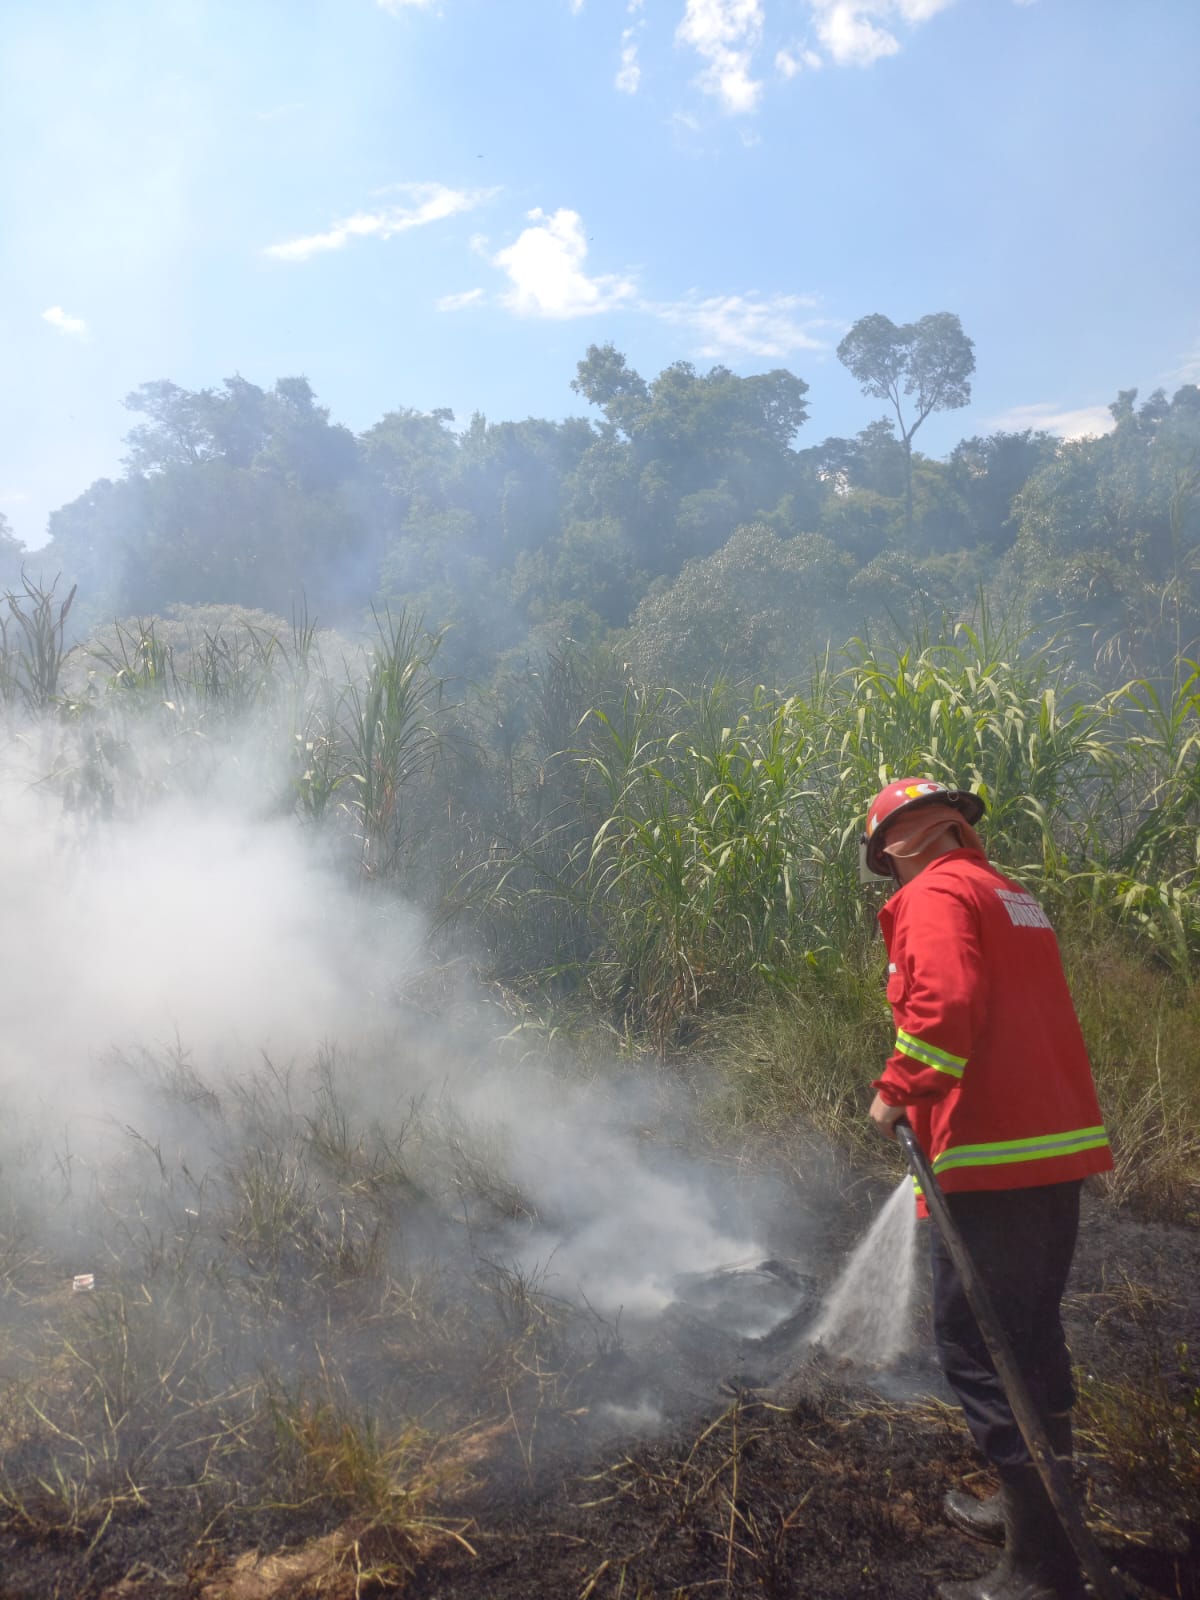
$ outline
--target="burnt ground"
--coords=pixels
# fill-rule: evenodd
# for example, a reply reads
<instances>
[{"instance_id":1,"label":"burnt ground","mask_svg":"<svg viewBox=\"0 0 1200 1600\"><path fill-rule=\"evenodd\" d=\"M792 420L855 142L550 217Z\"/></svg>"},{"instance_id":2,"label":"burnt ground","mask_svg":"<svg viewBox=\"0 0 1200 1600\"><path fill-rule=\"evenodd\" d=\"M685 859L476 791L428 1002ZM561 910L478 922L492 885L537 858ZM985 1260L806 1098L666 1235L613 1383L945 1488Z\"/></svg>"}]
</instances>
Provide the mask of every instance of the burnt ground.
<instances>
[{"instance_id":1,"label":"burnt ground","mask_svg":"<svg viewBox=\"0 0 1200 1600\"><path fill-rule=\"evenodd\" d=\"M992 1486L934 1366L918 1356L882 1375L856 1371L783 1341L773 1350L768 1341L756 1364L776 1382L756 1390L754 1350L727 1348L730 1400L700 1416L680 1417L664 1439L614 1442L591 1470L560 1477L548 1463L532 1494L499 1499L484 1486L475 1502L474 1556L448 1546L424 1563L404 1592L428 1600L515 1600L520 1597L686 1597L707 1594L926 1600L940 1578L984 1572L995 1556L947 1526L939 1508L945 1490L967 1483L983 1493ZM1194 1231L1143 1225L1092 1205L1077 1257L1067 1315L1082 1384L1109 1372L1117 1383L1165 1375L1180 1343L1200 1332L1200 1237ZM1085 1427L1080 1449L1089 1522L1131 1593L1194 1600L1200 1595L1200 1478L1171 1488L1166 1505L1147 1498L1152 1462L1126 1473L1110 1464ZM670 1338L677 1349L714 1346L683 1310ZM1188 1398L1180 1382L1171 1400Z\"/></svg>"},{"instance_id":2,"label":"burnt ground","mask_svg":"<svg viewBox=\"0 0 1200 1600\"><path fill-rule=\"evenodd\" d=\"M966 1482L985 1493L990 1483L929 1359L919 1354L884 1374L839 1365L798 1337L853 1237L860 1214L830 1226L823 1269L809 1278L786 1261L710 1285L691 1285L651 1330L623 1330L551 1406L492 1419L458 1443L470 1473L402 1537L320 1511L262 1513L216 1526L197 1486L131 1505L89 1540L35 1542L10 1531L0 1538L0 1597L6 1600L309 1600L399 1592L416 1600L661 1600L712 1594L848 1600L926 1600L941 1577L969 1575L990 1566L991 1553L946 1526L939 1507L945 1489ZM1089 1523L1132 1594L1194 1600L1200 1595L1200 1401L1183 1346L1200 1334L1200 1232L1121 1218L1090 1197L1065 1313L1082 1387L1080 1457ZM731 1326L730 1303L749 1295L793 1317L765 1339L746 1338Z\"/></svg>"}]
</instances>

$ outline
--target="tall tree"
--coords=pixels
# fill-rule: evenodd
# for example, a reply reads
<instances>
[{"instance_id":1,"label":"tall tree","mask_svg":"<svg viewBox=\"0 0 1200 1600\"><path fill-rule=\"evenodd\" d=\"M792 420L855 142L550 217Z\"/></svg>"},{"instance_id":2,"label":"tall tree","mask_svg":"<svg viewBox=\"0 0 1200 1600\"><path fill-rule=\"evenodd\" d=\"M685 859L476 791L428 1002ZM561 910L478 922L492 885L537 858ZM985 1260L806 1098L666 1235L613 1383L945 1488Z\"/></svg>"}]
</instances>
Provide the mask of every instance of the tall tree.
<instances>
[{"instance_id":1,"label":"tall tree","mask_svg":"<svg viewBox=\"0 0 1200 1600\"><path fill-rule=\"evenodd\" d=\"M897 325L878 312L858 320L837 347L838 358L859 382L864 393L889 401L895 412L906 462L906 530L911 539L913 512L912 477L912 437L934 411L963 408L970 401L970 376L975 368L974 347L955 314L944 312L925 316L915 323Z\"/></svg>"}]
</instances>

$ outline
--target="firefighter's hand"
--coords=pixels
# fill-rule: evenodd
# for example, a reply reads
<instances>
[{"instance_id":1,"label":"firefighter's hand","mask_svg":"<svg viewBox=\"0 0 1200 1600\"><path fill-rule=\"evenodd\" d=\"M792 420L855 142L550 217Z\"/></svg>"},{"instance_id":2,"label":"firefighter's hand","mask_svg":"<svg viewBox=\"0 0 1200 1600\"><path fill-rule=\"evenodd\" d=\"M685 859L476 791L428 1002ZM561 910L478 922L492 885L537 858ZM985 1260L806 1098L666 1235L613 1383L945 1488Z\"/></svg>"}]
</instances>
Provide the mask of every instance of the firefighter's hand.
<instances>
[{"instance_id":1,"label":"firefighter's hand","mask_svg":"<svg viewBox=\"0 0 1200 1600\"><path fill-rule=\"evenodd\" d=\"M895 1124L906 1116L906 1108L902 1106L893 1106L884 1101L878 1091L869 1110L869 1116L879 1131L889 1137L895 1139Z\"/></svg>"}]
</instances>

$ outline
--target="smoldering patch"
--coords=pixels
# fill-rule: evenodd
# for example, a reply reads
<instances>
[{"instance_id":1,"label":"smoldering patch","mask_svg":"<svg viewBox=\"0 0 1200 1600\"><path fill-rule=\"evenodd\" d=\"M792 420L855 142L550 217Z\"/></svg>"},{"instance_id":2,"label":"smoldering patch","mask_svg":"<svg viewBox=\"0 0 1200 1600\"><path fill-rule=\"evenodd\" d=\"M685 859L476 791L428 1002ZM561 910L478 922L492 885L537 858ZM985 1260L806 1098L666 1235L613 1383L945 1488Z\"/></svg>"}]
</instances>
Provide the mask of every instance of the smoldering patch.
<instances>
[{"instance_id":1,"label":"smoldering patch","mask_svg":"<svg viewBox=\"0 0 1200 1600\"><path fill-rule=\"evenodd\" d=\"M696 1319L723 1333L758 1343L768 1341L781 1329L793 1327L816 1312L815 1279L777 1257L725 1266L711 1272L686 1274L677 1281L677 1304L687 1309Z\"/></svg>"}]
</instances>

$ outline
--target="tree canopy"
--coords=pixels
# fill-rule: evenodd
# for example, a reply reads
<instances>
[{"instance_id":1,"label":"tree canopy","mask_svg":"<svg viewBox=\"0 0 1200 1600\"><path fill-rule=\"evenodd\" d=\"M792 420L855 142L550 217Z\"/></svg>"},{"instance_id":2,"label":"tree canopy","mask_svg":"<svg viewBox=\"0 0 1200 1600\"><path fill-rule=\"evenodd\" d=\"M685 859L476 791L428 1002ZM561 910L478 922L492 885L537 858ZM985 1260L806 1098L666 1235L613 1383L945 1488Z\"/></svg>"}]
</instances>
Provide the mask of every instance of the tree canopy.
<instances>
[{"instance_id":1,"label":"tree canopy","mask_svg":"<svg viewBox=\"0 0 1200 1600\"><path fill-rule=\"evenodd\" d=\"M889 401L895 413L907 467L907 525L912 532L912 493L911 460L913 435L934 411L957 409L970 403L970 376L975 369L974 344L965 334L958 317L950 312L928 314L914 323L898 325L878 312L858 320L838 345L837 356L857 380L865 394Z\"/></svg>"},{"instance_id":2,"label":"tree canopy","mask_svg":"<svg viewBox=\"0 0 1200 1600\"><path fill-rule=\"evenodd\" d=\"M870 397L887 399L893 415L867 420L857 434L808 441L809 384L784 368L751 375L679 361L646 378L611 343L587 348L573 382L592 415L505 421L397 406L357 435L333 420L303 375L260 387L239 374L193 392L164 379L144 383L127 398L133 419L123 475L100 480L50 518L51 543L33 557L42 574L80 586L73 622L164 612L173 604L245 606L286 616L307 605L332 626L354 625L372 605L410 608L448 631L442 653L448 669L478 680L531 638L613 638L631 658L685 675L711 668L768 675L910 603L969 608L979 584L1006 585L1039 615L1082 614L1123 662L1142 658L1168 612L1180 639L1200 633L1199 389L1116 397L1111 434L1068 444L1031 430L966 437L941 462L916 450L913 437L929 414L965 404L975 355L957 317L943 312L900 327L878 313L855 324L838 351ZM0 564L15 583L23 553L0 523Z\"/></svg>"}]
</instances>

